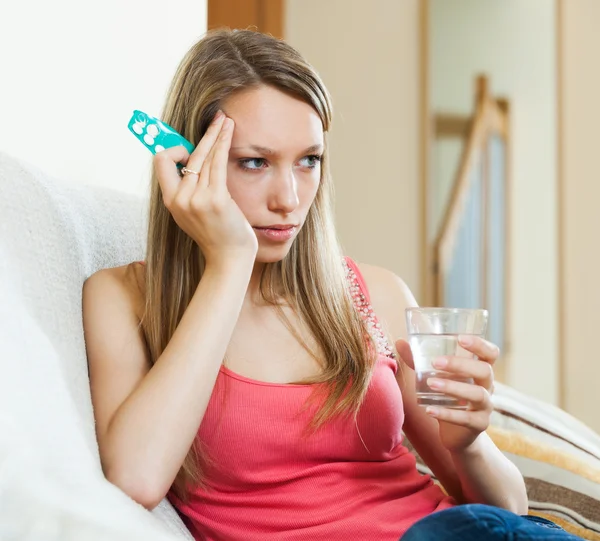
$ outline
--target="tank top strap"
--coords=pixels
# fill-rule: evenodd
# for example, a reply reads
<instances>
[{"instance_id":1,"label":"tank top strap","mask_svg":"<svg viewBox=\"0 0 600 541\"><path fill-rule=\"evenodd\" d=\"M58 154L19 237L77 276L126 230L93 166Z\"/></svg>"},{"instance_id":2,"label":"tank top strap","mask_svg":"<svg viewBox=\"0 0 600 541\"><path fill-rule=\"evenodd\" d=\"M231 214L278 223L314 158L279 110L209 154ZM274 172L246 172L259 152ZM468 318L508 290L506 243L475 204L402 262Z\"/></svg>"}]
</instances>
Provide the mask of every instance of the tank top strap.
<instances>
[{"instance_id":1,"label":"tank top strap","mask_svg":"<svg viewBox=\"0 0 600 541\"><path fill-rule=\"evenodd\" d=\"M368 331L374 340L379 354L395 359L396 357L394 350L385 334L377 317L370 303L370 296L364 278L357 265L351 258L346 256L344 260L346 275L355 307L365 322Z\"/></svg>"}]
</instances>

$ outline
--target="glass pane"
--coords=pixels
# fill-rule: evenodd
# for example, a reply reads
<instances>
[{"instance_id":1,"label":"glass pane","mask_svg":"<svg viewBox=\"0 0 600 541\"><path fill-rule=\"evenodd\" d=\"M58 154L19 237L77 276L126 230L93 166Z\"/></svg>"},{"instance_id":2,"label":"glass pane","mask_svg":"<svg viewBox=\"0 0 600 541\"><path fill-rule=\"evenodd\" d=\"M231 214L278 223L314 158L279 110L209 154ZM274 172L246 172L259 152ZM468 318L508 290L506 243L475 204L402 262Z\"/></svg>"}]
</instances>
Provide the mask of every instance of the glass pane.
<instances>
[{"instance_id":1,"label":"glass pane","mask_svg":"<svg viewBox=\"0 0 600 541\"><path fill-rule=\"evenodd\" d=\"M451 194L451 190L455 180L464 146L464 139L457 138L444 138L435 140L433 145L432 168L428 193L428 238L431 243L437 237Z\"/></svg>"},{"instance_id":2,"label":"glass pane","mask_svg":"<svg viewBox=\"0 0 600 541\"><path fill-rule=\"evenodd\" d=\"M471 171L471 175L465 208L462 214L455 246L452 251L452 259L449 267L446 271L444 293L444 302L446 306L462 308L482 308L482 251L483 231L482 198L483 176L481 159L479 158Z\"/></svg>"},{"instance_id":3,"label":"glass pane","mask_svg":"<svg viewBox=\"0 0 600 541\"><path fill-rule=\"evenodd\" d=\"M491 340L502 348L504 344L505 328L506 282L505 270L506 244L505 203L506 199L505 186L505 143L499 136L492 136L488 144L489 162L489 186L487 206L489 215L489 228L487 240L488 273L487 294L487 305L490 315L488 336Z\"/></svg>"}]
</instances>

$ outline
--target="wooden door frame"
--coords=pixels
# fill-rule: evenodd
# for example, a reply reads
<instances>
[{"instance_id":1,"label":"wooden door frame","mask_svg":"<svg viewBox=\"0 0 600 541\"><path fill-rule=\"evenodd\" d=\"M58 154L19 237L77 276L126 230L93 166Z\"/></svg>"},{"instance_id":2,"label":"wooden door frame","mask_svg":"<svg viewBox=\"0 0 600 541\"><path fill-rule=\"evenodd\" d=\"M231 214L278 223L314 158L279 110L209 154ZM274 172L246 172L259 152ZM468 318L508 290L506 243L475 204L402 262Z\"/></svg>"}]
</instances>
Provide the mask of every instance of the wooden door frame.
<instances>
[{"instance_id":1,"label":"wooden door frame","mask_svg":"<svg viewBox=\"0 0 600 541\"><path fill-rule=\"evenodd\" d=\"M285 32L285 5L284 0L207 0L207 26L209 30L224 27L234 29L251 29L283 39Z\"/></svg>"}]
</instances>

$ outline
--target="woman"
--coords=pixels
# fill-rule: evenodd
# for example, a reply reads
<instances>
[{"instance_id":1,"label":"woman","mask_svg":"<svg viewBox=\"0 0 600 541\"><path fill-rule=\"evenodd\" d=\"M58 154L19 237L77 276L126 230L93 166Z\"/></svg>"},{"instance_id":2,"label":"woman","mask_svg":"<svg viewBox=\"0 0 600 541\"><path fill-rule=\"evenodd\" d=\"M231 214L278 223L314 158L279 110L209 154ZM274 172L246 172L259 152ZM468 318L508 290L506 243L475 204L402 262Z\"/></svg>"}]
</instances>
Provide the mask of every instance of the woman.
<instances>
[{"instance_id":1,"label":"woman","mask_svg":"<svg viewBox=\"0 0 600 541\"><path fill-rule=\"evenodd\" d=\"M482 360L448 359L446 370L474 378L475 385L432 380L431 386L469 401L470 410L422 409L416 403L410 349L405 341L404 308L416 304L408 288L391 272L342 258L335 235L331 208L326 135L331 123L330 97L315 71L289 45L257 32L212 32L191 48L176 72L162 118L196 146L191 156L180 146L155 155L146 261L95 273L84 285L84 319L92 392L103 471L108 479L141 504L152 509L167 494L197 540L316 540L349 539L390 540L412 535L425 539L447 513L454 513L442 528L467 522L465 513L515 519L519 528L537 528L538 539L549 531L516 516L528 510L523 478L484 433L492 409L490 398L497 347L479 338L462 344ZM402 444L402 429L450 495L416 471L414 458ZM394 352L378 322L397 340ZM455 506L476 501L493 507ZM176 164L185 164L181 178ZM479 519L468 530L476 533Z\"/></svg>"}]
</instances>

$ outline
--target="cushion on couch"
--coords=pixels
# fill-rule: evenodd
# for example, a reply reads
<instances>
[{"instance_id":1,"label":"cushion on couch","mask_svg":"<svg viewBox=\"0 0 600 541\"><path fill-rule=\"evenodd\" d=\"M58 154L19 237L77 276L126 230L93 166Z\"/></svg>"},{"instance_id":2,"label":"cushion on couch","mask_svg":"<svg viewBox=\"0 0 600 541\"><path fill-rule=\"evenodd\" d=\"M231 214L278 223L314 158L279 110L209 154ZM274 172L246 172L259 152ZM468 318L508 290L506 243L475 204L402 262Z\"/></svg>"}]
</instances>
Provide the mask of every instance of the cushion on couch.
<instances>
[{"instance_id":1,"label":"cushion on couch","mask_svg":"<svg viewBox=\"0 0 600 541\"><path fill-rule=\"evenodd\" d=\"M155 540L192 539L179 517L166 500L151 514L104 479L100 466L91 402L82 324L81 296L83 281L97 269L119 265L144 257L145 205L142 199L118 192L62 183L34 168L0 153L0 316L0 495L0 539L42 539L49 541L68 539Z\"/></svg>"}]
</instances>

